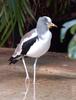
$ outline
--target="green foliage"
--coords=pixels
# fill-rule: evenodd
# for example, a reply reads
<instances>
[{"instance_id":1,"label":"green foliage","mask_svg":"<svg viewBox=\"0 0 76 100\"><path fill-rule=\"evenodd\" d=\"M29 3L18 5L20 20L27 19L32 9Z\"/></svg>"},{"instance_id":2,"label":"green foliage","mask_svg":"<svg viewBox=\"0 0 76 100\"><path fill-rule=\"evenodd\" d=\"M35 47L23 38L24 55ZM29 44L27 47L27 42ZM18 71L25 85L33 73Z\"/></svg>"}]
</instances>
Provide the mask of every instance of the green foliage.
<instances>
[{"instance_id":1,"label":"green foliage","mask_svg":"<svg viewBox=\"0 0 76 100\"><path fill-rule=\"evenodd\" d=\"M75 34L76 32L76 24L72 26L70 30L71 34Z\"/></svg>"},{"instance_id":2,"label":"green foliage","mask_svg":"<svg viewBox=\"0 0 76 100\"><path fill-rule=\"evenodd\" d=\"M60 36L60 40L62 43L68 30L70 29L70 33L73 34L75 33L76 29L76 20L72 20L72 21L65 22L63 25L63 26L60 31L61 32Z\"/></svg>"},{"instance_id":3,"label":"green foliage","mask_svg":"<svg viewBox=\"0 0 76 100\"><path fill-rule=\"evenodd\" d=\"M71 58L76 59L76 34L75 34L69 44L68 49L68 56Z\"/></svg>"},{"instance_id":4,"label":"green foliage","mask_svg":"<svg viewBox=\"0 0 76 100\"><path fill-rule=\"evenodd\" d=\"M65 13L68 9L70 4L70 0L44 0L46 1L42 0L0 0L0 46L3 46L6 42L9 37L13 31L14 29L16 24L18 25L20 37L21 35L22 37L24 29L24 25L25 21L26 21L25 16L30 15L32 19L33 18L34 20L34 16L38 17L41 15L39 14L44 15L46 15L44 14L48 15L48 13L50 13L49 16L50 14L52 18L55 18L56 16L60 16L64 14L65 14ZM32 11L31 9L32 7ZM46 13L45 12L46 10Z\"/></svg>"},{"instance_id":5,"label":"green foliage","mask_svg":"<svg viewBox=\"0 0 76 100\"><path fill-rule=\"evenodd\" d=\"M70 0L47 0L47 4L46 2L48 8L49 6L53 11L53 16L54 16L58 15L56 16L63 15L68 9L70 4Z\"/></svg>"},{"instance_id":6,"label":"green foliage","mask_svg":"<svg viewBox=\"0 0 76 100\"><path fill-rule=\"evenodd\" d=\"M1 0L0 3L1 7L0 14L0 32L1 36L0 41L0 46L3 46L4 44L7 40L10 35L13 31L15 27L16 24L18 24L18 25L20 36L23 36L24 24L26 20L25 21L25 16L28 15L30 15L34 20L34 17L31 10L29 0Z\"/></svg>"},{"instance_id":7,"label":"green foliage","mask_svg":"<svg viewBox=\"0 0 76 100\"><path fill-rule=\"evenodd\" d=\"M62 43L63 41L68 30L69 30L72 35L74 35L69 44L68 49L68 56L71 58L76 59L76 20L75 19L70 21L69 21L63 24L63 28L61 28L61 32L60 37Z\"/></svg>"}]
</instances>

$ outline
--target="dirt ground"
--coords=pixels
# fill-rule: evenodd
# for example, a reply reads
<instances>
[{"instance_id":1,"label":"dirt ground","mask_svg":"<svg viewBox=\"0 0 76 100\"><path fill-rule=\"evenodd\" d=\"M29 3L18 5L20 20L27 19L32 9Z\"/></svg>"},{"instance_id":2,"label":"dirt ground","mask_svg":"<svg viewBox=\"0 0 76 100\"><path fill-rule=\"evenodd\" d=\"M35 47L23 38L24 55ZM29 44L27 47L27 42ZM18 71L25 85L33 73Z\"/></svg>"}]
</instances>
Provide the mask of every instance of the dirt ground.
<instances>
[{"instance_id":1,"label":"dirt ground","mask_svg":"<svg viewBox=\"0 0 76 100\"><path fill-rule=\"evenodd\" d=\"M30 58L25 58L27 66L28 66L28 70L30 75L30 82L25 81L25 73L24 68L22 62L23 61L20 61L14 65L9 65L8 59L9 59L14 50L12 49L4 48L0 48L0 100L34 100L76 100L76 61L74 60L69 59L67 56L67 54L56 53L52 52L46 54L38 60L37 67L37 74L36 81L36 85L35 87L32 83L33 77L33 67L34 59Z\"/></svg>"}]
</instances>

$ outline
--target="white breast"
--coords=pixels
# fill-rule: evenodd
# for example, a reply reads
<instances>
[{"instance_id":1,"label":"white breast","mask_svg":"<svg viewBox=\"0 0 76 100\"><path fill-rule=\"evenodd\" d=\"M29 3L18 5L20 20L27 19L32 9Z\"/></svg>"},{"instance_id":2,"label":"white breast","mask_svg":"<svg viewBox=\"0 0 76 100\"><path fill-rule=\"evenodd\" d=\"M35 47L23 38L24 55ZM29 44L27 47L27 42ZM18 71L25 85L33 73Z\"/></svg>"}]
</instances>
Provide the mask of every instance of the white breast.
<instances>
[{"instance_id":1,"label":"white breast","mask_svg":"<svg viewBox=\"0 0 76 100\"><path fill-rule=\"evenodd\" d=\"M39 57L45 54L48 50L50 46L51 42L52 35L50 31L47 31L45 35L42 36L42 39L37 39L36 41L31 47L27 53L26 56L33 57Z\"/></svg>"}]
</instances>

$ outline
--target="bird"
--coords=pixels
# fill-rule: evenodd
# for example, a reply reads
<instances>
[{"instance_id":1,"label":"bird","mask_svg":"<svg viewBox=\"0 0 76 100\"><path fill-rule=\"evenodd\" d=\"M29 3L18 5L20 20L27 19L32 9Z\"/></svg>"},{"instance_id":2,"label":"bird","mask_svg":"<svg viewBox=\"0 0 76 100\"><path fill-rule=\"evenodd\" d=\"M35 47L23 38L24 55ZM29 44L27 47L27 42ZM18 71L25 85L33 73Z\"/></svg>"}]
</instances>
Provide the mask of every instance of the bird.
<instances>
[{"instance_id":1,"label":"bird","mask_svg":"<svg viewBox=\"0 0 76 100\"><path fill-rule=\"evenodd\" d=\"M52 34L50 31L50 28L55 27L56 27L58 26L53 23L51 18L47 16L41 16L40 18L39 16L37 23L36 28L33 29L25 34L22 38L20 42L17 46L13 54L10 58L9 60L9 64L13 64L12 63L14 64L21 59L23 63L25 69L26 75L26 79L29 79L29 75L26 65L25 61L25 57L28 57L35 58L35 61L33 67L34 69L33 82L35 85L36 75L36 69L38 58L39 58L45 54L49 49L51 44Z\"/></svg>"}]
</instances>

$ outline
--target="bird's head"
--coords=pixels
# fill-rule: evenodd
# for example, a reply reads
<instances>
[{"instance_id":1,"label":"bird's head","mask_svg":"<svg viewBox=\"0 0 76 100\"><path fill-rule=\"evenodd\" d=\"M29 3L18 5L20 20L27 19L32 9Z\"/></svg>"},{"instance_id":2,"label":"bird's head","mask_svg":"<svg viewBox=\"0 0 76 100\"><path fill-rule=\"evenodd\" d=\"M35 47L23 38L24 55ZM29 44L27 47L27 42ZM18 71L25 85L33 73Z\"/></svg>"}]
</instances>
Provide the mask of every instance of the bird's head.
<instances>
[{"instance_id":1,"label":"bird's head","mask_svg":"<svg viewBox=\"0 0 76 100\"><path fill-rule=\"evenodd\" d=\"M42 38L44 35L45 34L48 32L48 33L52 33L49 31L49 28L54 27L58 27L53 23L52 22L52 21L50 17L44 16L43 17L39 17L36 28L37 29L37 33L39 38Z\"/></svg>"},{"instance_id":2,"label":"bird's head","mask_svg":"<svg viewBox=\"0 0 76 100\"><path fill-rule=\"evenodd\" d=\"M58 26L53 23L52 22L51 18L46 16L42 16L44 17L39 17L37 24L38 26L39 24L41 28L41 25L44 25L48 28L56 27Z\"/></svg>"}]
</instances>

